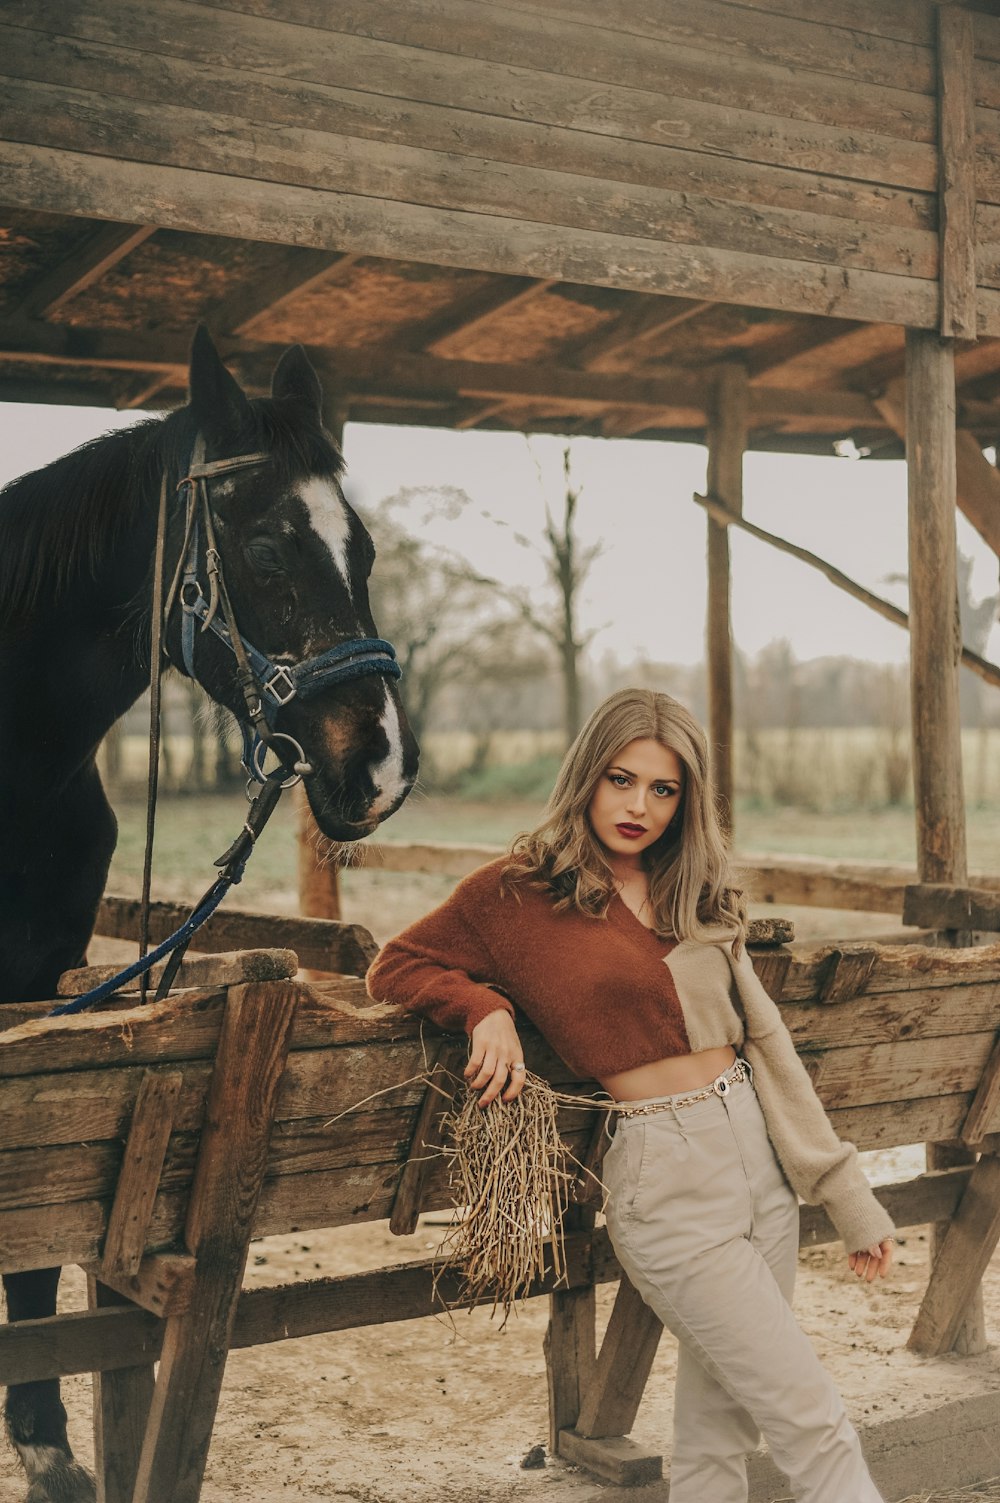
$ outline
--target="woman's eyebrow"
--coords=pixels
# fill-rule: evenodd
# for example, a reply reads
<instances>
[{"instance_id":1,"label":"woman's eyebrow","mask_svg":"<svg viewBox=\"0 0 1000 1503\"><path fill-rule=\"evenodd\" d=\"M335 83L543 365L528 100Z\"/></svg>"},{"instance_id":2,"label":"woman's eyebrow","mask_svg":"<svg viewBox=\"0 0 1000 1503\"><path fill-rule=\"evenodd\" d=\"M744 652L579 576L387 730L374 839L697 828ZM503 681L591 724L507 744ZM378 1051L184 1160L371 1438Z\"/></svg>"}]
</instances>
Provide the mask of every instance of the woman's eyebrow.
<instances>
[{"instance_id":1,"label":"woman's eyebrow","mask_svg":"<svg viewBox=\"0 0 1000 1503\"><path fill-rule=\"evenodd\" d=\"M613 764L606 770L609 772L618 772L623 773L631 777L636 777L635 773L619 764ZM668 776L651 779L653 783L674 784L680 786L679 779L669 775Z\"/></svg>"}]
</instances>

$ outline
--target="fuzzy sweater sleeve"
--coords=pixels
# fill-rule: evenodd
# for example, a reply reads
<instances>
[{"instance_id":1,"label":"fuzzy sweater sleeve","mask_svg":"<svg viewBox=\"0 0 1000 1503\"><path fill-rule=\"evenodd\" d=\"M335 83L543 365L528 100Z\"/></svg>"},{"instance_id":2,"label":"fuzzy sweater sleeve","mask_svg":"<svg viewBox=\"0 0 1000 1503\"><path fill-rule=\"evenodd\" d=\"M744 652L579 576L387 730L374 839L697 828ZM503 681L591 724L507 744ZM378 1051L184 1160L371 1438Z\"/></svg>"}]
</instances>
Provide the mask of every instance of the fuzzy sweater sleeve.
<instances>
[{"instance_id":1,"label":"fuzzy sweater sleeve","mask_svg":"<svg viewBox=\"0 0 1000 1503\"><path fill-rule=\"evenodd\" d=\"M514 1015L513 1005L493 986L496 970L489 945L471 911L489 898L483 891L483 873L475 873L459 885L446 901L386 944L367 972L366 983L372 1000L389 1002L425 1016L445 1030L471 1033L476 1024L490 1012L502 1008Z\"/></svg>"},{"instance_id":2,"label":"fuzzy sweater sleeve","mask_svg":"<svg viewBox=\"0 0 1000 1503\"><path fill-rule=\"evenodd\" d=\"M745 949L738 961L726 946L745 1020L745 1037L742 1052L752 1066L768 1133L790 1184L806 1203L823 1204L849 1252L862 1250L893 1234L893 1222L872 1191L858 1160L857 1149L837 1136L777 1007L758 979Z\"/></svg>"}]
</instances>

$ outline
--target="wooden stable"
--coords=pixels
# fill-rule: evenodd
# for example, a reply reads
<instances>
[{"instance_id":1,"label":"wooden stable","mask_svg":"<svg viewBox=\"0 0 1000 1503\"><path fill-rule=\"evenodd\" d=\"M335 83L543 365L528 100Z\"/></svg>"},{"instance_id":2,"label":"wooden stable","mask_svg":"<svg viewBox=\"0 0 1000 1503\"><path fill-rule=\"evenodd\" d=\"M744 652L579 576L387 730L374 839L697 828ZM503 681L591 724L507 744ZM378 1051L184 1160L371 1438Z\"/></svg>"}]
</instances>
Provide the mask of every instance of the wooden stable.
<instances>
[{"instance_id":1,"label":"wooden stable","mask_svg":"<svg viewBox=\"0 0 1000 1503\"><path fill-rule=\"evenodd\" d=\"M741 518L743 452L756 449L908 458L911 665L918 866L905 909L941 946L769 952L765 966L840 1131L863 1147L926 1140L931 1172L891 1200L896 1217L947 1222L915 1341L983 1349L975 1282L996 1241L995 1140L971 1130L995 1126L996 947L968 947L977 931L1000 931L994 874L967 874L959 724L954 505L1000 555L1000 478L981 453L1000 434L1000 20L989 0L605 0L356 0L331 8L315 0L5 0L0 17L3 280L0 313L0 399L155 409L181 400L191 324L205 318L243 382L258 389L286 342L303 339L332 393L330 418L707 442L710 725L720 792L732 794L732 714L728 528ZM37 1182L51 1201L5 1209L21 1257L81 1259L94 1266L94 1309L37 1342L23 1326L4 1333L4 1360L100 1369L103 1413L127 1416L111 1446L123 1477L148 1474L126 1442L152 1403L148 1445L180 1430L168 1374L190 1359L190 1318L109 1305L106 1233L126 1122L151 1133L176 1115L144 1247L183 1262L149 1264L154 1287L170 1268L218 1334L232 1316L236 1340L270 1339L282 1326L276 1294L237 1296L239 1249L250 1229L305 1225L320 1199L329 1218L389 1214L402 1176L412 1205L437 1203L438 1182L414 1189L404 1165L420 1102L371 1112L372 1164L354 1162L355 1131L334 1139L316 1125L350 1095L351 1071L412 1070L416 1043L401 1022L347 1014L357 983L308 990L268 981L257 994L274 1032L254 1034L278 1113L299 1124L265 1155L267 1113L238 1148L246 1185L228 1185L215 1132L196 1134L205 1092L238 1090L221 1019L247 1010L240 990L127 1020L38 1025L2 1041L2 1058L71 1082L93 1066L116 1074L118 1113L107 1138L5 1149L15 1198ZM554 1430L595 1463L627 1425L630 1400L608 1418L614 1351L593 1357L591 1280L615 1276L606 1247L578 1210L581 1282L554 1297L549 1347ZM328 1281L283 1296L291 1323L355 1318L360 1286ZM389 1312L425 1310L412 1269L372 1284ZM217 1206L234 1189L224 1262L199 1270ZM616 1329L648 1356L656 1339L625 1291ZM273 939L322 969L331 930ZM872 881L798 872L814 891L868 891ZM53 1200L74 1155L89 1199ZM335 896L305 861L312 907L335 915ZM151 1362L169 1327L171 1365L151 1398ZM183 1497L196 1497L201 1435L192 1435ZM324 1092L288 1098L289 1080L319 1070ZM140 1087L145 1066L182 1084ZM121 1038L149 1038L147 1055L125 1054ZM108 1498L130 1497L128 1482L108 1481ZM804 1212L806 1239L829 1234Z\"/></svg>"},{"instance_id":2,"label":"wooden stable","mask_svg":"<svg viewBox=\"0 0 1000 1503\"><path fill-rule=\"evenodd\" d=\"M366 998L362 981L345 976L309 987L282 976L296 967L294 954L270 950L192 962L228 981L181 991L161 1004L46 1019L47 1003L14 1009L20 1023L0 1035L0 1269L7 1271L76 1261L89 1275L90 1309L0 1329L0 1382L20 1382L87 1371L95 1373L96 1455L104 1503L197 1503L229 1348L430 1315L435 1309L430 1261L241 1292L250 1237L389 1218L394 1231L413 1232L418 1212L450 1205L446 1159L432 1155L446 1101L418 1078L428 1072L455 1090L467 1045ZM754 966L772 992L838 1133L865 1149L948 1138L984 1149L978 1164L943 1168L877 1191L900 1227L936 1222L947 1230L910 1344L924 1354L946 1351L999 1236L1000 1088L995 1047L1000 944L963 950L887 945L844 946L754 945ZM624 1279L599 1351L595 1338L595 1286L622 1277L596 1213L595 1182L581 1172L577 1200L567 1215L568 1282L560 1288L547 1276L532 1291L551 1299L547 1346L552 1450L622 1484L656 1480L662 1461L627 1440L662 1330ZM605 1114L565 1108L560 1124L570 1150L590 1169L599 1168ZM586 1092L538 1037L525 1029L527 1063L569 1091ZM805 1247L836 1239L825 1212L803 1206L800 1239ZM273 921L243 919L244 932L264 940Z\"/></svg>"}]
</instances>

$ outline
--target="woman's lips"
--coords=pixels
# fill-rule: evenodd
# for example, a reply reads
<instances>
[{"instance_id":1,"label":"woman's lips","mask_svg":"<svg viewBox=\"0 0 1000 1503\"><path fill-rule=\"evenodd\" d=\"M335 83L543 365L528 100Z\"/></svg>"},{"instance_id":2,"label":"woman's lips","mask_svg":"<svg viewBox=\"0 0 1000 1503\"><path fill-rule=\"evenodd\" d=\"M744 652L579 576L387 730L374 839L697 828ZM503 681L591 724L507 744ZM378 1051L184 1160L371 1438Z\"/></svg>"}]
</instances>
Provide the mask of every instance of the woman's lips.
<instances>
[{"instance_id":1,"label":"woman's lips","mask_svg":"<svg viewBox=\"0 0 1000 1503\"><path fill-rule=\"evenodd\" d=\"M617 824L616 829L624 838L637 838L645 834L646 832L644 827L630 824Z\"/></svg>"}]
</instances>

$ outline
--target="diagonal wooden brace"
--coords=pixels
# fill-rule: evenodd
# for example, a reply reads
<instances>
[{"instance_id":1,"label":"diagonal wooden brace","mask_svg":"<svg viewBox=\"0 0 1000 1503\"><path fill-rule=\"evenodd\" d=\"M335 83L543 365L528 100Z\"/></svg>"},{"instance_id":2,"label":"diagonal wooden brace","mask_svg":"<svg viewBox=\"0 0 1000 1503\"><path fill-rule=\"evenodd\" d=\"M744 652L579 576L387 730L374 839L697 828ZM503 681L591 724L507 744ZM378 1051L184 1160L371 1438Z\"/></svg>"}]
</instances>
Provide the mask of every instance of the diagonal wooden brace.
<instances>
[{"instance_id":1,"label":"diagonal wooden brace","mask_svg":"<svg viewBox=\"0 0 1000 1503\"><path fill-rule=\"evenodd\" d=\"M468 1045L447 1039L442 1043L428 1077L429 1082L417 1116L408 1157L399 1179L389 1223L390 1231L396 1235L411 1235L416 1229L426 1183L433 1168L437 1150L443 1145L443 1120L453 1108L456 1094L462 1083L462 1071L468 1059Z\"/></svg>"},{"instance_id":2,"label":"diagonal wooden brace","mask_svg":"<svg viewBox=\"0 0 1000 1503\"><path fill-rule=\"evenodd\" d=\"M623 1275L598 1357L593 1377L585 1392L575 1429L580 1436L603 1437L627 1435L632 1428L663 1330L662 1323L640 1296L627 1278Z\"/></svg>"},{"instance_id":3,"label":"diagonal wooden brace","mask_svg":"<svg viewBox=\"0 0 1000 1503\"><path fill-rule=\"evenodd\" d=\"M941 1355L953 1346L967 1306L975 1292L1000 1238L1000 1157L984 1153L973 1168L964 1194L940 1247L918 1315L907 1344L909 1350L924 1356Z\"/></svg>"},{"instance_id":4,"label":"diagonal wooden brace","mask_svg":"<svg viewBox=\"0 0 1000 1503\"><path fill-rule=\"evenodd\" d=\"M136 1099L104 1244L101 1266L96 1272L101 1281L115 1287L118 1281L136 1274L142 1260L182 1080L181 1073L147 1070L143 1076Z\"/></svg>"},{"instance_id":5,"label":"diagonal wooden brace","mask_svg":"<svg viewBox=\"0 0 1000 1503\"><path fill-rule=\"evenodd\" d=\"M974 1097L960 1132L961 1142L968 1148L977 1149L981 1147L995 1109L1000 1098L1000 1035L998 1035L985 1067Z\"/></svg>"}]
</instances>

